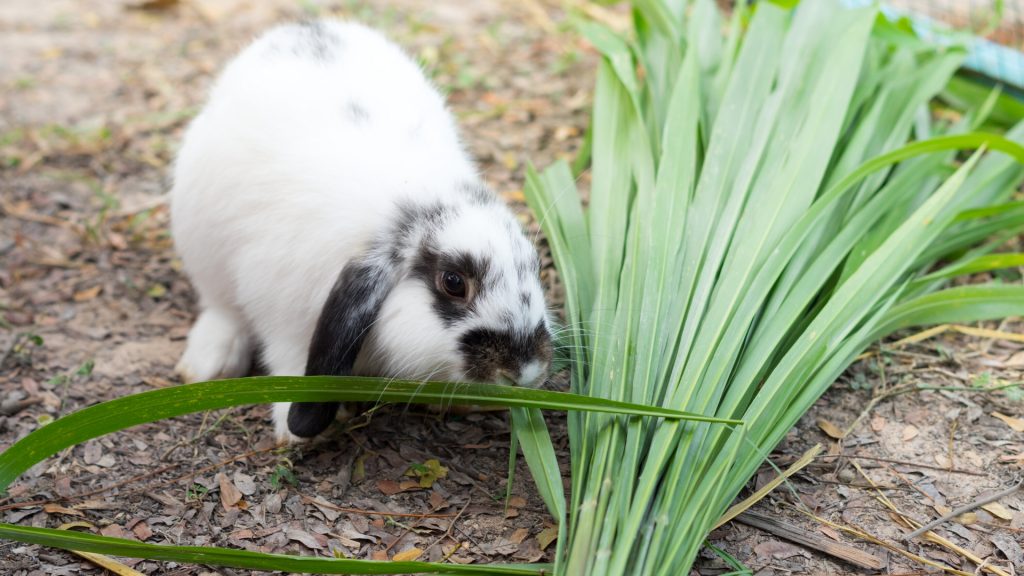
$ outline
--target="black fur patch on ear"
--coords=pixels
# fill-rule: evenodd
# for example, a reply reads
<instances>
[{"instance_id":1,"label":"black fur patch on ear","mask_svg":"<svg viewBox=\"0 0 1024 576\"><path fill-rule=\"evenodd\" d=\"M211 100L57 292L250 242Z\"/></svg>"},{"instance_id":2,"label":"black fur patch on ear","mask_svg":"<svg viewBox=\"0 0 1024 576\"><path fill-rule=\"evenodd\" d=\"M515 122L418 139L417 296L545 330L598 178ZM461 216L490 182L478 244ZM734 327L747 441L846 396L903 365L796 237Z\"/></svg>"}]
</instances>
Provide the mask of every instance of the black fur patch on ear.
<instances>
[{"instance_id":1,"label":"black fur patch on ear","mask_svg":"<svg viewBox=\"0 0 1024 576\"><path fill-rule=\"evenodd\" d=\"M303 438L310 438L315 436L327 429L336 416L340 403L336 402L328 402L326 403L294 403L289 407L288 422L289 431L296 436Z\"/></svg>"},{"instance_id":2,"label":"black fur patch on ear","mask_svg":"<svg viewBox=\"0 0 1024 576\"><path fill-rule=\"evenodd\" d=\"M387 258L371 255L351 262L345 266L326 300L312 337L305 371L305 375L350 375L365 339L395 281L395 265ZM288 423L291 433L301 437L313 437L328 427L335 416L339 402L323 403L293 403L290 408Z\"/></svg>"}]
</instances>

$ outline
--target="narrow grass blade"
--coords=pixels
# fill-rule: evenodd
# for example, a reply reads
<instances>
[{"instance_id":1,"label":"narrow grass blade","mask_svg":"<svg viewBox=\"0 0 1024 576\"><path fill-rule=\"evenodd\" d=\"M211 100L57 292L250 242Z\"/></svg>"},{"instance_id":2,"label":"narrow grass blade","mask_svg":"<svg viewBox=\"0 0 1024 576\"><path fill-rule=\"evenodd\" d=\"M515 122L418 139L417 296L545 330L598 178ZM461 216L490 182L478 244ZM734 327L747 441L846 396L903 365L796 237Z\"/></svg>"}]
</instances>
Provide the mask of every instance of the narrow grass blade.
<instances>
[{"instance_id":1,"label":"narrow grass blade","mask_svg":"<svg viewBox=\"0 0 1024 576\"><path fill-rule=\"evenodd\" d=\"M290 573L339 574L433 574L456 575L464 574L483 575L541 575L547 573L548 567L539 565L465 565L418 562L391 562L269 554L222 548L147 544L129 540L61 530L0 524L0 538L52 547L117 556L267 571L281 571Z\"/></svg>"},{"instance_id":2,"label":"narrow grass blade","mask_svg":"<svg viewBox=\"0 0 1024 576\"><path fill-rule=\"evenodd\" d=\"M446 405L502 405L511 407L562 410L593 410L673 418L686 416L677 411L550 391L488 384L394 381L383 378L316 376L270 376L213 381L158 389L112 400L77 411L41 428L17 442L0 455L0 490L5 489L18 476L33 465L63 449L92 438L140 424L200 411L242 405L277 402L322 402L335 401L416 403ZM694 416L703 421L718 420L702 416ZM721 421L732 424L736 421Z\"/></svg>"},{"instance_id":3,"label":"narrow grass blade","mask_svg":"<svg viewBox=\"0 0 1024 576\"><path fill-rule=\"evenodd\" d=\"M885 321L874 332L871 339L876 340L904 328L950 323L962 323L993 319L1011 316L1024 316L1024 286L1016 285L993 285L981 284L951 288L928 294L894 306L887 315Z\"/></svg>"},{"instance_id":4,"label":"narrow grass blade","mask_svg":"<svg viewBox=\"0 0 1024 576\"><path fill-rule=\"evenodd\" d=\"M561 474L548 430L541 411L537 409L514 408L510 409L513 430L518 440L539 492L552 515L561 525L565 517L566 503Z\"/></svg>"}]
</instances>

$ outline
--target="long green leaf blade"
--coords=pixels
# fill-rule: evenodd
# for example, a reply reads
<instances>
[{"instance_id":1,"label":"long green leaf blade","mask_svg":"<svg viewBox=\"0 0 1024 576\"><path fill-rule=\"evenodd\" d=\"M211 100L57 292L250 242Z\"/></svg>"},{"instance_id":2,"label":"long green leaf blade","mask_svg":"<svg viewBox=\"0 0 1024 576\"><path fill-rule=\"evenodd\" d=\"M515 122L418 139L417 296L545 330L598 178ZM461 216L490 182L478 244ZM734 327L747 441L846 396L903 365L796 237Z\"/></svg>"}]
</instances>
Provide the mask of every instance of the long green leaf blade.
<instances>
[{"instance_id":1,"label":"long green leaf blade","mask_svg":"<svg viewBox=\"0 0 1024 576\"><path fill-rule=\"evenodd\" d=\"M18 526L9 524L0 524L0 538L64 549L127 557L269 571L277 570L292 573L339 574L369 575L373 574L518 575L542 575L549 572L546 566L530 565L466 565L417 562L393 562L282 555L212 547L158 545L64 530Z\"/></svg>"},{"instance_id":2,"label":"long green leaf blade","mask_svg":"<svg viewBox=\"0 0 1024 576\"><path fill-rule=\"evenodd\" d=\"M559 392L488 384L401 381L378 378L321 376L268 376L214 381L158 389L116 399L86 408L52 422L20 440L0 455L0 490L5 489L19 475L38 462L63 449L89 439L136 425L199 411L224 408L241 405L278 402L385 402L457 405L497 404L511 407L562 410L586 410L674 418L689 417L675 410L637 405ZM701 421L719 421L713 418L695 415ZM736 421L721 421L732 425Z\"/></svg>"}]
</instances>

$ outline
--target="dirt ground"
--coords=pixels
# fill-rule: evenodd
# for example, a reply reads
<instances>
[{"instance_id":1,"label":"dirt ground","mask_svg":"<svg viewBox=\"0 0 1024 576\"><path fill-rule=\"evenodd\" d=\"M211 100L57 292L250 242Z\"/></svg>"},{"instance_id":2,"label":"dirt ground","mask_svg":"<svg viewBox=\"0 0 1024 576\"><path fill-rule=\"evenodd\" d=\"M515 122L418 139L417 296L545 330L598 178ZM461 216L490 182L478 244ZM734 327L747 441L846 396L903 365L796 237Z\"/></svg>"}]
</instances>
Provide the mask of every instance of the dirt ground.
<instances>
[{"instance_id":1,"label":"dirt ground","mask_svg":"<svg viewBox=\"0 0 1024 576\"><path fill-rule=\"evenodd\" d=\"M422 61L448 97L489 184L521 210L523 173L528 161L541 167L578 149L586 121L596 55L571 33L561 12L548 2L264 1L4 0L0 10L0 449L64 413L104 400L178 383L172 372L195 312L194 296L174 255L167 231L166 182L174 148L219 67L250 38L272 23L328 13L361 20L383 29ZM51 458L16 482L0 505L4 521L33 526L61 526L158 544L217 545L261 551L383 559L397 556L465 563L550 561L550 521L520 461L507 513L504 504L508 455L507 423L502 413L439 416L413 407L393 406L334 430L307 447L274 450L267 406L254 406L162 421L94 440ZM754 509L809 532L816 538L857 547L881 558L887 574L925 574L926 566L795 512L796 498L824 519L862 530L930 561L974 573L977 564L921 539L904 545L899 528L867 482L875 482L899 509L924 522L1024 476L1024 421L1022 378L1024 343L949 332L916 343L884 347L852 368L793 431L771 458L783 466L818 442L827 452ZM865 571L821 552L822 545L796 545L734 521L713 533L710 542L759 574L859 574ZM1011 574L1024 571L1024 494L1020 491L938 530L954 543ZM87 561L57 550L0 541L0 572L17 576L103 573ZM122 559L144 574L242 574L246 571ZM721 574L730 568L708 548L694 573ZM565 472L569 468L564 419L550 416ZM412 465L443 467L447 473L422 483L406 474ZM1021 334L1024 324L1010 322L986 327ZM750 487L766 484L774 474L767 466ZM556 282L548 269L546 278L557 300ZM51 504L26 506L17 503L42 499Z\"/></svg>"}]
</instances>

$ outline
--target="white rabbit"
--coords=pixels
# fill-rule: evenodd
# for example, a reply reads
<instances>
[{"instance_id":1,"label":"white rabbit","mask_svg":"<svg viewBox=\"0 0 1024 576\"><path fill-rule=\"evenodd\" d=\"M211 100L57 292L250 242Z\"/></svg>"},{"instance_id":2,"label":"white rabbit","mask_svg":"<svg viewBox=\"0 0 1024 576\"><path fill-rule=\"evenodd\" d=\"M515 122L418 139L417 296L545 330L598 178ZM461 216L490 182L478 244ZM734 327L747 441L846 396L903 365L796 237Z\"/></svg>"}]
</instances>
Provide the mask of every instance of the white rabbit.
<instances>
[{"instance_id":1,"label":"white rabbit","mask_svg":"<svg viewBox=\"0 0 1024 576\"><path fill-rule=\"evenodd\" d=\"M442 98L408 56L378 33L354 22L321 21L276 27L259 38L230 63L213 88L208 104L189 127L175 165L171 205L173 239L199 296L200 312L177 370L187 382L246 375L256 346L272 375L351 374L403 378L541 384L551 361L551 338L536 252L511 213L481 182L461 143ZM273 412L278 438L311 437L323 431L336 416L337 403L276 404Z\"/></svg>"}]
</instances>

